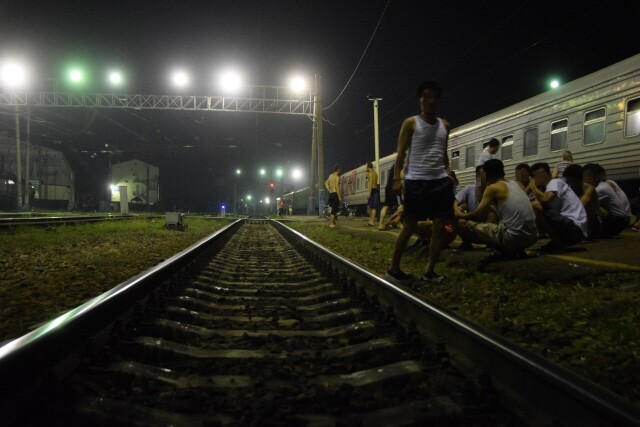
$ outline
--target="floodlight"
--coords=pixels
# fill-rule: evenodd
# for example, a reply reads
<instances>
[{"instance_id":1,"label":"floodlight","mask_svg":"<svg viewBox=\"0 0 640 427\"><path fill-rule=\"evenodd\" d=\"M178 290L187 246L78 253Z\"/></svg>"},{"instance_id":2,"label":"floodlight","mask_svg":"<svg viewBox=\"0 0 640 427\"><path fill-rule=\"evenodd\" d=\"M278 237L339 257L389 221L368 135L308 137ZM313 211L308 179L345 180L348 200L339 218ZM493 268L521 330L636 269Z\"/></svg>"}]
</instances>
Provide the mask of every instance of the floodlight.
<instances>
[{"instance_id":1,"label":"floodlight","mask_svg":"<svg viewBox=\"0 0 640 427\"><path fill-rule=\"evenodd\" d=\"M123 81L123 77L121 72L113 70L115 71L109 71L108 77L109 83L115 86L117 86L121 85Z\"/></svg>"},{"instance_id":2,"label":"floodlight","mask_svg":"<svg viewBox=\"0 0 640 427\"><path fill-rule=\"evenodd\" d=\"M242 83L240 75L232 71L227 71L222 73L220 77L220 82L222 86L223 90L230 92L234 92L241 88Z\"/></svg>"},{"instance_id":3,"label":"floodlight","mask_svg":"<svg viewBox=\"0 0 640 427\"><path fill-rule=\"evenodd\" d=\"M183 87L187 86L189 82L189 78L188 74L184 71L183 70L179 70L179 71L174 72L172 76L172 83L178 87Z\"/></svg>"},{"instance_id":4,"label":"floodlight","mask_svg":"<svg viewBox=\"0 0 640 427\"><path fill-rule=\"evenodd\" d=\"M81 83L84 79L84 74L82 70L77 68L74 68L69 71L69 79L70 79L72 83Z\"/></svg>"},{"instance_id":5,"label":"floodlight","mask_svg":"<svg viewBox=\"0 0 640 427\"><path fill-rule=\"evenodd\" d=\"M289 86L292 92L298 94L302 93L307 90L307 84L305 79L300 76L296 76L291 79L289 83Z\"/></svg>"},{"instance_id":6,"label":"floodlight","mask_svg":"<svg viewBox=\"0 0 640 427\"><path fill-rule=\"evenodd\" d=\"M7 62L2 65L0 72L0 78L3 83L10 87L18 87L24 84L26 80L26 71L24 67L20 64L15 62Z\"/></svg>"},{"instance_id":7,"label":"floodlight","mask_svg":"<svg viewBox=\"0 0 640 427\"><path fill-rule=\"evenodd\" d=\"M292 178L297 179L301 178L302 174L302 171L300 169L296 168L297 169L293 169L292 174Z\"/></svg>"}]
</instances>

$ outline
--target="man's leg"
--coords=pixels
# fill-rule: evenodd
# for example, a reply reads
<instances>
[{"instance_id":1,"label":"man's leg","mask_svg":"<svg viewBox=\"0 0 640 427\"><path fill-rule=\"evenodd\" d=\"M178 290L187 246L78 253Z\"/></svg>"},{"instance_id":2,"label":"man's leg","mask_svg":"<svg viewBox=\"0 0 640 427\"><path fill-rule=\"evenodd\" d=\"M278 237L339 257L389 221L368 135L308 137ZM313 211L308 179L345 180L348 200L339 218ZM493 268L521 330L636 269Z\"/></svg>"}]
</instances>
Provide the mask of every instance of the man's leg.
<instances>
[{"instance_id":1,"label":"man's leg","mask_svg":"<svg viewBox=\"0 0 640 427\"><path fill-rule=\"evenodd\" d=\"M400 262L402 254L404 251L409 240L413 234L416 228L417 221L412 219L410 220L403 220L403 227L401 230L395 243L391 264L390 269L391 272L396 272L400 270Z\"/></svg>"},{"instance_id":2,"label":"man's leg","mask_svg":"<svg viewBox=\"0 0 640 427\"><path fill-rule=\"evenodd\" d=\"M384 219L386 215L387 209L388 211L388 206L386 205L384 206L383 206L381 211L380 216L379 222L378 229L381 230L385 229L385 226Z\"/></svg>"},{"instance_id":3,"label":"man's leg","mask_svg":"<svg viewBox=\"0 0 640 427\"><path fill-rule=\"evenodd\" d=\"M439 259L440 253L442 249L444 236L444 221L441 219L435 219L435 217L433 221L431 241L429 252L429 256L425 274L430 275L435 274L435 265Z\"/></svg>"}]
</instances>

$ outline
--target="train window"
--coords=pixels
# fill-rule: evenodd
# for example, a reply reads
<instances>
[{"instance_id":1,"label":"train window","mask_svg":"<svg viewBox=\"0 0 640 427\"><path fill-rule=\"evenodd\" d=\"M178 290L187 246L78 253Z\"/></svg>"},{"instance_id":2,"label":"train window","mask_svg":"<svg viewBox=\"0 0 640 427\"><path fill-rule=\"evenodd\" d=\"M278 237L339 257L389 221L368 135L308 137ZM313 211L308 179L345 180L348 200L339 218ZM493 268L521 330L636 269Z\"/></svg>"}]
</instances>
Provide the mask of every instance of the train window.
<instances>
[{"instance_id":1,"label":"train window","mask_svg":"<svg viewBox=\"0 0 640 427\"><path fill-rule=\"evenodd\" d=\"M465 168L475 167L475 147L472 145L466 148L465 157Z\"/></svg>"},{"instance_id":2,"label":"train window","mask_svg":"<svg viewBox=\"0 0 640 427\"><path fill-rule=\"evenodd\" d=\"M512 160L513 158L513 135L512 135L502 138L501 149L502 149L501 160L503 161L508 160Z\"/></svg>"},{"instance_id":3,"label":"train window","mask_svg":"<svg viewBox=\"0 0 640 427\"><path fill-rule=\"evenodd\" d=\"M460 154L459 150L457 150L451 152L451 156L450 167L453 170L458 170L459 168L459 160Z\"/></svg>"},{"instance_id":4,"label":"train window","mask_svg":"<svg viewBox=\"0 0 640 427\"><path fill-rule=\"evenodd\" d=\"M551 132L550 151L558 151L567 149L568 129L568 119L557 121L551 123Z\"/></svg>"},{"instance_id":5,"label":"train window","mask_svg":"<svg viewBox=\"0 0 640 427\"><path fill-rule=\"evenodd\" d=\"M523 157L525 156L538 155L538 130L539 129L535 128L525 130L524 135Z\"/></svg>"},{"instance_id":6,"label":"train window","mask_svg":"<svg viewBox=\"0 0 640 427\"><path fill-rule=\"evenodd\" d=\"M637 98L628 100L626 108L625 117L625 136L627 137L636 136L640 134L640 98Z\"/></svg>"},{"instance_id":7,"label":"train window","mask_svg":"<svg viewBox=\"0 0 640 427\"><path fill-rule=\"evenodd\" d=\"M584 119L584 136L583 145L590 145L604 142L605 136L605 108L600 108L600 109L587 112Z\"/></svg>"}]
</instances>

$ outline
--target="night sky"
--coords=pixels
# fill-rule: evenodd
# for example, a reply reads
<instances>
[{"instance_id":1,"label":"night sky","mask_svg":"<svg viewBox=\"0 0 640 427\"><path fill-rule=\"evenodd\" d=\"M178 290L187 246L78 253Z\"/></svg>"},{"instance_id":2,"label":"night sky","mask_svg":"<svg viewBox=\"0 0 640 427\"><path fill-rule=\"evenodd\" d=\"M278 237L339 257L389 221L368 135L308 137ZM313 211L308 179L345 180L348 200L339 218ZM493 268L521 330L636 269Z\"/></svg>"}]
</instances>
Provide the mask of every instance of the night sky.
<instances>
[{"instance_id":1,"label":"night sky","mask_svg":"<svg viewBox=\"0 0 640 427\"><path fill-rule=\"evenodd\" d=\"M570 81L638 53L638 21L640 2L528 1L507 2L362 0L108 1L0 1L0 61L17 56L30 64L34 82L46 77L61 80L66 64L74 62L93 69L86 91L109 91L101 81L104 68L119 67L127 73L126 93L155 94L177 93L167 84L170 70L180 64L192 73L194 81L188 94L202 95L217 94L212 87L216 72L231 65L242 72L247 84L283 86L293 72L304 73L312 83L315 72L323 78L325 176L336 162L346 171L374 159L373 110L368 94L380 98L380 156L393 153L402 119L419 112L414 88L424 79L438 80L446 91L438 114L457 126L545 91L550 78ZM243 170L239 193L267 194L267 183L257 178L258 168L302 168L306 177L299 183L285 177L276 187L305 186L311 158L311 121L305 117L247 113L42 109L33 112L32 141L63 150L87 187L103 184L109 159L114 162L136 158L160 166L162 198L166 205L194 211L207 211L232 198L236 166ZM11 113L0 110L0 131L16 132Z\"/></svg>"}]
</instances>

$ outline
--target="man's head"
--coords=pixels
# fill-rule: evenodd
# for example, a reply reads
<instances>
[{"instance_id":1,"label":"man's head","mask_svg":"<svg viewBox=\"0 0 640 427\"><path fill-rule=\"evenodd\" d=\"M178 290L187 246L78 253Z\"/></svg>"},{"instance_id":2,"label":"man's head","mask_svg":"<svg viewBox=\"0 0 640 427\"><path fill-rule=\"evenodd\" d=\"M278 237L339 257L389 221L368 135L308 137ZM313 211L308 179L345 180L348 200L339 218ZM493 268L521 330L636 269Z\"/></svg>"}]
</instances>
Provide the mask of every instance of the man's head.
<instances>
[{"instance_id":1,"label":"man's head","mask_svg":"<svg viewBox=\"0 0 640 427\"><path fill-rule=\"evenodd\" d=\"M551 174L549 165L545 162L534 163L531 167L531 176L535 181L536 186L545 186L545 188L547 184L551 179Z\"/></svg>"},{"instance_id":2,"label":"man's head","mask_svg":"<svg viewBox=\"0 0 640 427\"><path fill-rule=\"evenodd\" d=\"M501 160L497 159L491 159L486 161L483 165L484 173L486 177L488 183L493 183L504 178L505 174L504 173L504 166Z\"/></svg>"},{"instance_id":3,"label":"man's head","mask_svg":"<svg viewBox=\"0 0 640 427\"><path fill-rule=\"evenodd\" d=\"M573 162L572 154L571 151L567 150L565 150L564 152L563 150L562 158L564 161Z\"/></svg>"},{"instance_id":4,"label":"man's head","mask_svg":"<svg viewBox=\"0 0 640 427\"><path fill-rule=\"evenodd\" d=\"M431 81L425 81L419 85L416 91L416 94L419 99L420 104L422 112L435 112L435 106L439 100L442 96L443 92L441 86L437 82Z\"/></svg>"},{"instance_id":5,"label":"man's head","mask_svg":"<svg viewBox=\"0 0 640 427\"><path fill-rule=\"evenodd\" d=\"M604 178L605 176L605 171L603 167L598 164L594 163L588 163L583 166L583 181L596 187Z\"/></svg>"},{"instance_id":6,"label":"man's head","mask_svg":"<svg viewBox=\"0 0 640 427\"><path fill-rule=\"evenodd\" d=\"M527 163L521 163L516 166L515 171L515 180L521 183L525 187L529 185L531 173L531 169Z\"/></svg>"},{"instance_id":7,"label":"man's head","mask_svg":"<svg viewBox=\"0 0 640 427\"><path fill-rule=\"evenodd\" d=\"M488 150L491 154L495 154L498 150L500 145L500 143L497 139L493 138L487 143L487 146Z\"/></svg>"},{"instance_id":8,"label":"man's head","mask_svg":"<svg viewBox=\"0 0 640 427\"><path fill-rule=\"evenodd\" d=\"M583 169L580 165L576 164L571 164L563 171L563 176L567 184L578 194L582 192L583 178Z\"/></svg>"},{"instance_id":9,"label":"man's head","mask_svg":"<svg viewBox=\"0 0 640 427\"><path fill-rule=\"evenodd\" d=\"M367 162L366 166L368 169L372 169L373 167L372 163L371 162Z\"/></svg>"},{"instance_id":10,"label":"man's head","mask_svg":"<svg viewBox=\"0 0 640 427\"><path fill-rule=\"evenodd\" d=\"M333 168L333 172L335 173L338 172L339 174L340 170L340 166L337 164L335 164Z\"/></svg>"}]
</instances>

